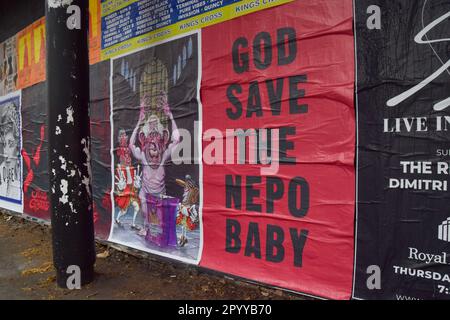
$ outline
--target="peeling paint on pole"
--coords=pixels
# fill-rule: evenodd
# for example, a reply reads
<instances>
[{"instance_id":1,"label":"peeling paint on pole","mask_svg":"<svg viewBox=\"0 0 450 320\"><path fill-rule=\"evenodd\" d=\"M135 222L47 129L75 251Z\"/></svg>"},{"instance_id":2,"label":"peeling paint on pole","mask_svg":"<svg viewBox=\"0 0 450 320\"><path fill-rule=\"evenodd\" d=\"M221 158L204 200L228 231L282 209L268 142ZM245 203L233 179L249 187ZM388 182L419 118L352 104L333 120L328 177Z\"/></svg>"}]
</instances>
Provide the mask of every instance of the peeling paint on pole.
<instances>
[{"instance_id":1,"label":"peeling paint on pole","mask_svg":"<svg viewBox=\"0 0 450 320\"><path fill-rule=\"evenodd\" d=\"M73 112L74 112L73 108L71 105L70 107L66 109L67 117L67 122L65 123L70 123L74 124Z\"/></svg>"},{"instance_id":2,"label":"peeling paint on pole","mask_svg":"<svg viewBox=\"0 0 450 320\"><path fill-rule=\"evenodd\" d=\"M48 5L48 8L55 8L66 7L72 4L73 0L49 0L47 1Z\"/></svg>"},{"instance_id":3,"label":"peeling paint on pole","mask_svg":"<svg viewBox=\"0 0 450 320\"><path fill-rule=\"evenodd\" d=\"M49 147L52 151L49 156L51 199L54 264L57 271L57 282L59 286L65 287L67 278L67 268L72 265L80 266L82 285L92 281L95 256L92 199L91 190L91 174L89 102L88 25L88 1L76 0L48 1L46 14L47 48L48 114L49 140ZM74 5L80 7L81 23L80 28L68 28L66 23L70 16L66 11L68 5Z\"/></svg>"}]
</instances>

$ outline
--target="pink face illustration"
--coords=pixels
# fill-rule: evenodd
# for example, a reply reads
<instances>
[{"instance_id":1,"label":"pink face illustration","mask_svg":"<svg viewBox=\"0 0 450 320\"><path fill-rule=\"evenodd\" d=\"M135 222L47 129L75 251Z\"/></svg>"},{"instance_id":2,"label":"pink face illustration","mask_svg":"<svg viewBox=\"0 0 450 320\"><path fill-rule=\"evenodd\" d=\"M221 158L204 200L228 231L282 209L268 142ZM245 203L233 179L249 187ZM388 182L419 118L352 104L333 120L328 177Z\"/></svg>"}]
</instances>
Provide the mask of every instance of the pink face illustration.
<instances>
[{"instance_id":1,"label":"pink face illustration","mask_svg":"<svg viewBox=\"0 0 450 320\"><path fill-rule=\"evenodd\" d=\"M150 167L154 169L158 168L162 161L163 155L167 148L167 144L169 139L169 133L167 129L163 129L159 123L158 119L154 118L150 118L146 125L145 131L142 131L139 136L140 143L146 159Z\"/></svg>"}]
</instances>

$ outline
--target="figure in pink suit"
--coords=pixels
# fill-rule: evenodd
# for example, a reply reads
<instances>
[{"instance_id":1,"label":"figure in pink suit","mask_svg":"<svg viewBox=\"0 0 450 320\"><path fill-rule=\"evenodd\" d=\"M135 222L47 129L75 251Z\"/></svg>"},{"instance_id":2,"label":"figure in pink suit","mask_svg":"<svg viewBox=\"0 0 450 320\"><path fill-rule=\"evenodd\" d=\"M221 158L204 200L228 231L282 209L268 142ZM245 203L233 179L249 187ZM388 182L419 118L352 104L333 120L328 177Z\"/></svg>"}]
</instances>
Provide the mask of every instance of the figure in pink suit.
<instances>
[{"instance_id":1,"label":"figure in pink suit","mask_svg":"<svg viewBox=\"0 0 450 320\"><path fill-rule=\"evenodd\" d=\"M162 110L165 115L171 121L172 131L171 137L168 129L163 126L159 117L155 114L147 115L145 111L151 109L149 105L151 100L147 93L141 100L139 120L131 136L129 146L133 156L142 164L142 183L139 195L141 206L145 218L145 226L147 229L148 219L148 214L147 195L152 195L156 197L162 197L166 194L165 179L165 163L168 161L175 146L180 143L180 135L172 113L169 107L167 93L162 90L156 100L156 108L153 107L154 110ZM139 139L139 147L135 144Z\"/></svg>"}]
</instances>

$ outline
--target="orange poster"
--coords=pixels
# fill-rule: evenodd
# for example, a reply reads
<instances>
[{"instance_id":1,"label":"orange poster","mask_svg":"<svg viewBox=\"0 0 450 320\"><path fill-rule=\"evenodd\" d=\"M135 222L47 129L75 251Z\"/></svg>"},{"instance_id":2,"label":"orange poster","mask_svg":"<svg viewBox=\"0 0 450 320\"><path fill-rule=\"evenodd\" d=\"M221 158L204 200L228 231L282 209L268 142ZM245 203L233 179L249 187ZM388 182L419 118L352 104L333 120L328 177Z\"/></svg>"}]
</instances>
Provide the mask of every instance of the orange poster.
<instances>
[{"instance_id":1,"label":"orange poster","mask_svg":"<svg viewBox=\"0 0 450 320\"><path fill-rule=\"evenodd\" d=\"M101 11L100 0L89 0L89 61L91 65L100 62L101 56Z\"/></svg>"},{"instance_id":2,"label":"orange poster","mask_svg":"<svg viewBox=\"0 0 450 320\"><path fill-rule=\"evenodd\" d=\"M17 87L18 89L31 86L32 85L45 80L46 76L45 51L45 18L43 17L21 31L17 35L17 58L18 72Z\"/></svg>"}]
</instances>

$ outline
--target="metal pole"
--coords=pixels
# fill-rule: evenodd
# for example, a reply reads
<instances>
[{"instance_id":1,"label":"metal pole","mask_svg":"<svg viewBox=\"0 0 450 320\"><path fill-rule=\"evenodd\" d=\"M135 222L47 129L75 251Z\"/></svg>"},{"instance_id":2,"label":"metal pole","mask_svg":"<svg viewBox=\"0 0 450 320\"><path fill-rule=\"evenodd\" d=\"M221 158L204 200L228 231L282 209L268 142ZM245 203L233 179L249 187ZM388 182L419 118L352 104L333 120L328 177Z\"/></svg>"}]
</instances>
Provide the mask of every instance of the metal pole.
<instances>
[{"instance_id":1,"label":"metal pole","mask_svg":"<svg viewBox=\"0 0 450 320\"><path fill-rule=\"evenodd\" d=\"M81 285L92 282L94 274L95 252L91 179L90 148L89 91L88 34L88 0L46 0L46 34L48 105L49 157L50 194L52 213L51 220L52 224L53 258L57 274L57 286L67 288L69 280L75 282L78 275Z\"/></svg>"}]
</instances>

